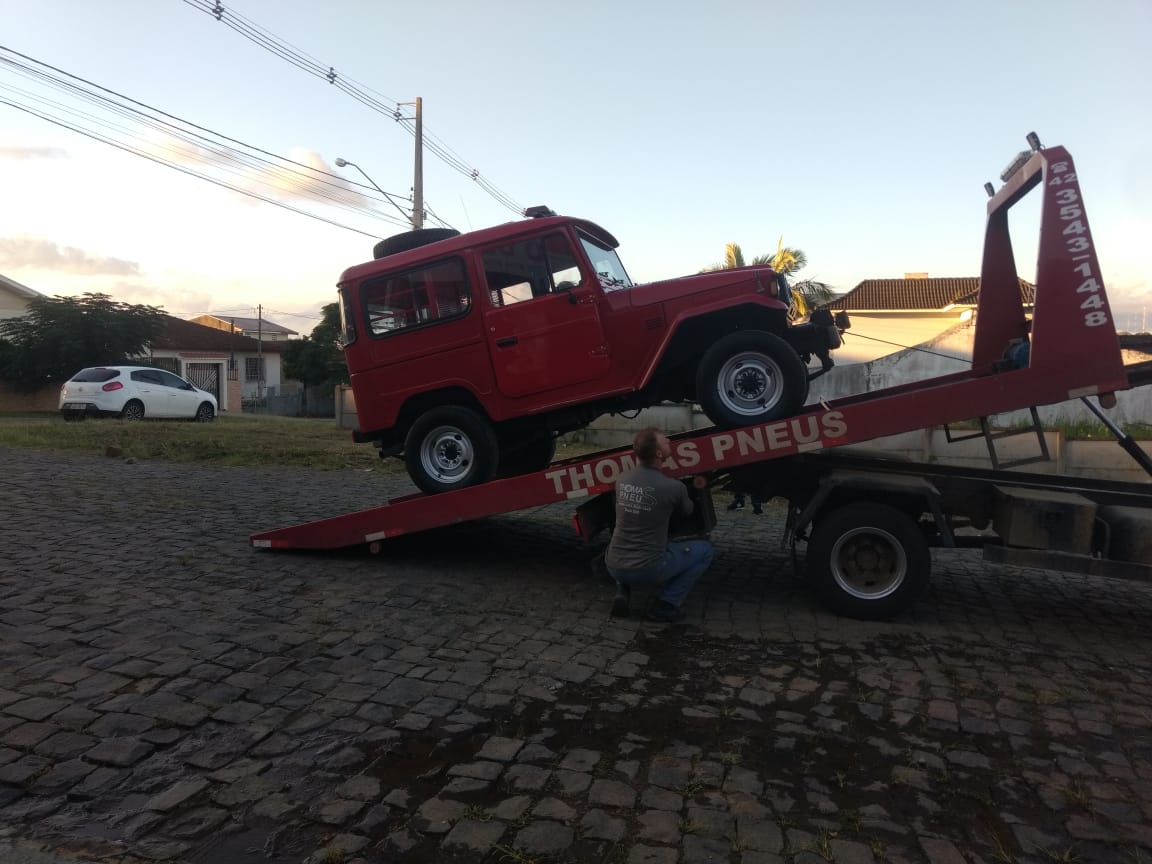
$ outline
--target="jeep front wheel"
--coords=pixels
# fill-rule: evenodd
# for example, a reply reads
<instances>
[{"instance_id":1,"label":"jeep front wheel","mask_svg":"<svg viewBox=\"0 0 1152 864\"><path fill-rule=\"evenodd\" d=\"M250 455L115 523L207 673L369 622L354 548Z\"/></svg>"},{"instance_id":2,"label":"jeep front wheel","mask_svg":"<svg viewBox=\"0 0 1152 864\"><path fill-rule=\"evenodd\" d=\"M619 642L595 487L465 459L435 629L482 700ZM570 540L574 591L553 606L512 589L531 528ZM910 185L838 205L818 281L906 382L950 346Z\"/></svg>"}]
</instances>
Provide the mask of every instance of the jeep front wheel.
<instances>
[{"instance_id":1,"label":"jeep front wheel","mask_svg":"<svg viewBox=\"0 0 1152 864\"><path fill-rule=\"evenodd\" d=\"M440 406L427 411L413 423L405 439L404 457L410 478L424 492L433 494L451 491L486 482L495 475L499 450L495 432L486 419L470 409L456 406Z\"/></svg>"},{"instance_id":2,"label":"jeep front wheel","mask_svg":"<svg viewBox=\"0 0 1152 864\"><path fill-rule=\"evenodd\" d=\"M697 397L705 413L717 425L731 428L761 423L793 415L802 407L808 391L807 369L795 351L785 340L771 333L759 331L741 331L725 335L705 353L698 368Z\"/></svg>"}]
</instances>

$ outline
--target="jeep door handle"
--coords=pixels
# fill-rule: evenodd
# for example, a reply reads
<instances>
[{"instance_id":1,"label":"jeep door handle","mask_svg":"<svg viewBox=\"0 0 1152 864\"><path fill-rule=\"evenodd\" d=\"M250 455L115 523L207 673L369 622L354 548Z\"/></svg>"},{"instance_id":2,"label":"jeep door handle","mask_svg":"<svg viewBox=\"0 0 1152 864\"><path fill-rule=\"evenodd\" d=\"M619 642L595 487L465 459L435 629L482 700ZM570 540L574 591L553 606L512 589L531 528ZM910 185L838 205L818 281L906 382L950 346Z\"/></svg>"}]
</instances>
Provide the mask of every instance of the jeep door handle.
<instances>
[{"instance_id":1,"label":"jeep door handle","mask_svg":"<svg viewBox=\"0 0 1152 864\"><path fill-rule=\"evenodd\" d=\"M518 344L518 337L513 336L499 339L496 342L496 346L500 348L513 346Z\"/></svg>"}]
</instances>

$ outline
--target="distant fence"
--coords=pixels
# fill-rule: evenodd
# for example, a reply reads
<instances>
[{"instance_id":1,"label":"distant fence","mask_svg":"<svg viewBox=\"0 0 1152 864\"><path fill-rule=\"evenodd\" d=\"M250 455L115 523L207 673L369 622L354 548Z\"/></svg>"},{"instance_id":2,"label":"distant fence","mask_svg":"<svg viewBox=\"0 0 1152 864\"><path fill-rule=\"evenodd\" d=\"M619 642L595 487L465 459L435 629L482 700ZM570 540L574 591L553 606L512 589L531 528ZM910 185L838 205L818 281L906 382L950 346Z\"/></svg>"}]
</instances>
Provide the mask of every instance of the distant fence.
<instances>
[{"instance_id":1,"label":"distant fence","mask_svg":"<svg viewBox=\"0 0 1152 864\"><path fill-rule=\"evenodd\" d=\"M303 387L295 392L266 395L261 399L244 399L242 409L244 413L294 417L336 417L336 402L333 390L330 386Z\"/></svg>"}]
</instances>

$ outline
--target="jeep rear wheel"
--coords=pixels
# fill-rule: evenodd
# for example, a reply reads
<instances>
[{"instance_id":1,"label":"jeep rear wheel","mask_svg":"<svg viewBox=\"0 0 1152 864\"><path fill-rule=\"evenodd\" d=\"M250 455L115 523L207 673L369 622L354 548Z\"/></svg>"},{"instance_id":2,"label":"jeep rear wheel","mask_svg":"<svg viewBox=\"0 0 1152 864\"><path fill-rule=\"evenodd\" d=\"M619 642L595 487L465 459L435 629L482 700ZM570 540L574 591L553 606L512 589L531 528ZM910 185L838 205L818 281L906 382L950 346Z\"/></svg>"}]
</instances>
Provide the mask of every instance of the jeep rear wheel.
<instances>
[{"instance_id":1,"label":"jeep rear wheel","mask_svg":"<svg viewBox=\"0 0 1152 864\"><path fill-rule=\"evenodd\" d=\"M726 427L737 427L766 422L795 414L803 406L808 390L807 369L793 348L783 339L773 334L761 331L739 331L723 337L704 354L698 370L697 397L706 414L715 424Z\"/></svg>"},{"instance_id":2,"label":"jeep rear wheel","mask_svg":"<svg viewBox=\"0 0 1152 864\"><path fill-rule=\"evenodd\" d=\"M472 410L456 406L441 406L432 409L420 416L410 428L405 441L404 456L408 472L412 480L422 491L432 494L456 490L488 481L495 475L499 453L496 435L487 420Z\"/></svg>"}]
</instances>

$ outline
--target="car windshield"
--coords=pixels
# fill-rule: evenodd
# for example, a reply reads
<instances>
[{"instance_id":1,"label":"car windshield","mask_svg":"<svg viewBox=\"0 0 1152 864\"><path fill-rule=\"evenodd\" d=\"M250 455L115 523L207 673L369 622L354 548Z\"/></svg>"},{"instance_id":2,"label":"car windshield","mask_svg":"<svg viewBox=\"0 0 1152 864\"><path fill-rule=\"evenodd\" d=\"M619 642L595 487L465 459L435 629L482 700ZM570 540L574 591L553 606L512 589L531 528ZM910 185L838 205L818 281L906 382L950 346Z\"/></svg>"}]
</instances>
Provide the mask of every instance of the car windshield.
<instances>
[{"instance_id":1,"label":"car windshield","mask_svg":"<svg viewBox=\"0 0 1152 864\"><path fill-rule=\"evenodd\" d=\"M77 373L70 381L83 383L88 382L99 383L106 382L121 375L118 369L114 369L97 367L84 369Z\"/></svg>"},{"instance_id":2,"label":"car windshield","mask_svg":"<svg viewBox=\"0 0 1152 864\"><path fill-rule=\"evenodd\" d=\"M602 288L607 291L619 290L632 287L632 283L625 270L615 250L610 248L580 231L580 241L588 258L597 274Z\"/></svg>"}]
</instances>

